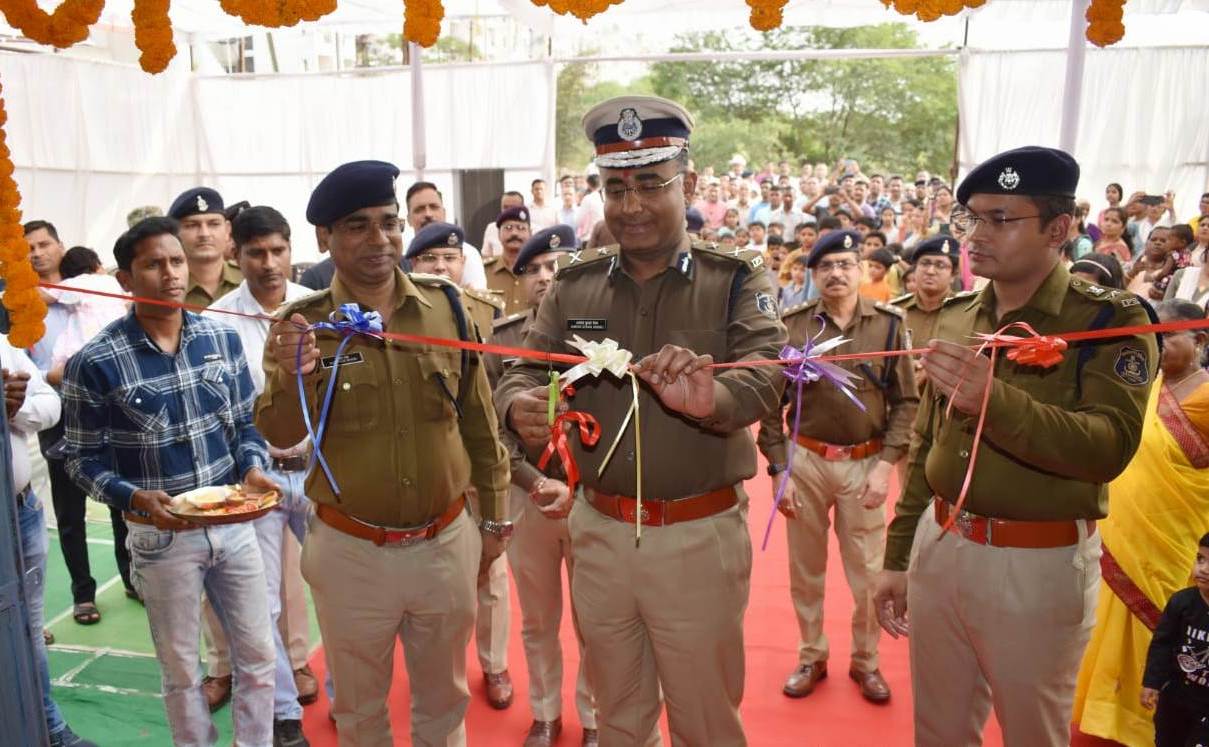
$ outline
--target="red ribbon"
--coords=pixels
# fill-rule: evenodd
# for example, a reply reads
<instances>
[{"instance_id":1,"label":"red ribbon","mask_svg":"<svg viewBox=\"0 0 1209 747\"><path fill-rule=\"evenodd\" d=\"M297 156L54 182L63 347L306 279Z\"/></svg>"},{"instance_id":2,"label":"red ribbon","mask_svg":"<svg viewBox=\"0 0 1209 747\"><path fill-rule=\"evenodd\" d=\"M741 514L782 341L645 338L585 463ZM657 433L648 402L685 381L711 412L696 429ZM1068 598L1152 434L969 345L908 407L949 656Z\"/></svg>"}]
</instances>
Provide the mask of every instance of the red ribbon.
<instances>
[{"instance_id":1,"label":"red ribbon","mask_svg":"<svg viewBox=\"0 0 1209 747\"><path fill-rule=\"evenodd\" d=\"M579 470L571 452L568 441L568 433L571 429L564 428L565 424L578 424L581 443L585 446L594 446L601 436L601 427L597 419L588 413L580 411L567 411L557 416L551 428L551 438L537 464L538 469L544 471L552 456L557 452L567 477L566 484L572 495L579 480Z\"/></svg>"}]
</instances>

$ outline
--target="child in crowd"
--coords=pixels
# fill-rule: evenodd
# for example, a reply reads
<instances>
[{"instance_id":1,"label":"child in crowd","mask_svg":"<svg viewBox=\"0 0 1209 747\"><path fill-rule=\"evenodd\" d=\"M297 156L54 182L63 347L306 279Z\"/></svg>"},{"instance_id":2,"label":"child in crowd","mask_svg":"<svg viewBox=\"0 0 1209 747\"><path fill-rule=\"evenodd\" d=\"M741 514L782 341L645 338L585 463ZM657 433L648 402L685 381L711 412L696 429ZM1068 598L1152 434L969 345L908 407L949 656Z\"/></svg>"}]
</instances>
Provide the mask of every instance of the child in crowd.
<instances>
[{"instance_id":1,"label":"child in crowd","mask_svg":"<svg viewBox=\"0 0 1209 747\"><path fill-rule=\"evenodd\" d=\"M1191 264L1191 247L1195 241L1191 226L1181 223L1173 226L1168 231L1166 241L1166 248L1175 263L1175 270L1183 269Z\"/></svg>"},{"instance_id":2,"label":"child in crowd","mask_svg":"<svg viewBox=\"0 0 1209 747\"><path fill-rule=\"evenodd\" d=\"M891 268L897 261L892 252L884 248L879 248L870 254L865 261L867 280L861 284L859 291L861 296L876 301L889 302L891 295L891 291L887 278L887 274Z\"/></svg>"},{"instance_id":3,"label":"child in crowd","mask_svg":"<svg viewBox=\"0 0 1209 747\"><path fill-rule=\"evenodd\" d=\"M1123 264L1132 260L1133 254L1132 249L1127 239L1126 230L1128 220L1125 210L1118 207L1110 207L1101 212L1099 227L1101 234L1092 251L1113 256Z\"/></svg>"},{"instance_id":4,"label":"child in crowd","mask_svg":"<svg viewBox=\"0 0 1209 747\"><path fill-rule=\"evenodd\" d=\"M790 281L781 289L779 303L782 311L796 305L803 303L808 300L809 290L809 273L806 265L809 255L800 252L788 260Z\"/></svg>"},{"instance_id":5,"label":"child in crowd","mask_svg":"<svg viewBox=\"0 0 1209 747\"><path fill-rule=\"evenodd\" d=\"M1148 652L1141 696L1142 706L1155 709L1155 747L1189 747L1209 745L1209 533L1200 538L1193 570L1194 586L1176 592L1167 603L1154 633Z\"/></svg>"},{"instance_id":6,"label":"child in crowd","mask_svg":"<svg viewBox=\"0 0 1209 747\"><path fill-rule=\"evenodd\" d=\"M1168 227L1155 226L1147 239L1144 252L1132 265L1126 274L1125 281L1127 290L1150 300L1157 301L1162 299L1171 276L1176 268L1174 259L1167 250L1167 238L1169 231Z\"/></svg>"}]
</instances>

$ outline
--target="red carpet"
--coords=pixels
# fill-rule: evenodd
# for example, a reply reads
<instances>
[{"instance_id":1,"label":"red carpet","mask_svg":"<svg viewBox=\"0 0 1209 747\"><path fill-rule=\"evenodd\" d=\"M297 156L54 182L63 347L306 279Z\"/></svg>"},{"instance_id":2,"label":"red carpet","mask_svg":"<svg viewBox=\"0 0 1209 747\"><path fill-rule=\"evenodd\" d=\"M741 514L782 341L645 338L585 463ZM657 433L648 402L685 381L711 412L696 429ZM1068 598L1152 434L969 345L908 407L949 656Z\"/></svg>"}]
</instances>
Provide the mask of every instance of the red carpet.
<instances>
[{"instance_id":1,"label":"red carpet","mask_svg":"<svg viewBox=\"0 0 1209 747\"><path fill-rule=\"evenodd\" d=\"M852 599L844 579L834 535L831 540L826 595L826 629L832 652L830 675L809 698L794 701L780 694L784 679L796 664L797 628L789 598L784 525L779 516L766 552L759 549L770 506L771 488L761 463L760 476L746 484L752 501L750 520L754 551L752 590L746 623L747 677L742 713L749 742L753 747L888 747L912 745L912 710L906 642L882 635L881 668L894 693L890 704L880 707L865 702L846 674ZM484 701L481 672L472 646L467 655L472 698L467 721L470 747L520 747L531 721L526 694L526 667L520 639L519 605L513 592L509 663L516 689L515 702L507 711L493 711ZM562 638L567 661L564 674L564 729L561 745L579 745L580 730L574 708L575 646L568 615L564 616ZM408 745L409 701L407 677L398 650L391 704L395 744ZM328 704L325 699L305 710L304 730L314 747L336 746L335 728L328 719ZM1003 744L993 717L986 731L985 744L993 747ZM323 660L321 649L312 662L322 680Z\"/></svg>"}]
</instances>

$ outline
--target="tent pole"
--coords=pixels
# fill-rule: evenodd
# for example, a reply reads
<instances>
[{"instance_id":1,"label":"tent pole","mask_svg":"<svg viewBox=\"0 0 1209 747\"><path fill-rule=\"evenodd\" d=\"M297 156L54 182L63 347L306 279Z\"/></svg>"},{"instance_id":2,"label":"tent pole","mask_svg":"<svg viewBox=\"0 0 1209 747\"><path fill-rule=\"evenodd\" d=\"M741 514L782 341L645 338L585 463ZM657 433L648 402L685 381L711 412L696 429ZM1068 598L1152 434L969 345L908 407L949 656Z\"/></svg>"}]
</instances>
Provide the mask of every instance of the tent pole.
<instances>
[{"instance_id":1,"label":"tent pole","mask_svg":"<svg viewBox=\"0 0 1209 747\"><path fill-rule=\"evenodd\" d=\"M551 187L551 193L557 177L556 171L558 166L556 148L558 115L557 111L558 99L557 93L558 79L557 67L554 61L551 36L547 36L546 43L546 56L545 60L546 72L548 113L547 122L547 133L542 176Z\"/></svg>"},{"instance_id":2,"label":"tent pole","mask_svg":"<svg viewBox=\"0 0 1209 747\"><path fill-rule=\"evenodd\" d=\"M408 42L411 83L412 113L412 149L413 165L415 172L415 181L422 181L424 177L424 170L426 166L426 144L423 78L420 46L414 42Z\"/></svg>"},{"instance_id":3,"label":"tent pole","mask_svg":"<svg viewBox=\"0 0 1209 747\"><path fill-rule=\"evenodd\" d=\"M1064 88L1059 147L1069 153L1073 153L1075 148L1079 123L1082 99L1083 74L1087 43L1084 36L1086 25L1085 15L1090 0L1072 0L1069 34L1068 50Z\"/></svg>"}]
</instances>

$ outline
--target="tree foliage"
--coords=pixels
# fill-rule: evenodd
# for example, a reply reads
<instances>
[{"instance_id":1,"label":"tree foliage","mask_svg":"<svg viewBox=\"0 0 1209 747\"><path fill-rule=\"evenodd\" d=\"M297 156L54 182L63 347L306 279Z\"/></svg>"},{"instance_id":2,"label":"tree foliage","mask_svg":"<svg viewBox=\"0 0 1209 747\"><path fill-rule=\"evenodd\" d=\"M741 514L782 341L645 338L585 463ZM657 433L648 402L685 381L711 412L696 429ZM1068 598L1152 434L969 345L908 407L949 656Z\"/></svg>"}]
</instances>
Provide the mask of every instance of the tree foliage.
<instances>
[{"instance_id":1,"label":"tree foliage","mask_svg":"<svg viewBox=\"0 0 1209 747\"><path fill-rule=\"evenodd\" d=\"M956 119L956 73L954 59L947 57L924 58L778 61L665 62L651 65L650 82L655 93L684 103L694 114L697 126L693 136L694 158L699 168L707 164L722 167L734 152L743 153L752 164L783 158L831 163L842 157L857 158L866 170L913 170L921 167L944 174L952 161ZM916 33L902 23L852 28L792 27L761 34L753 31L705 32L679 35L673 51L721 51L744 52L763 50L865 48L917 48Z\"/></svg>"},{"instance_id":2,"label":"tree foliage","mask_svg":"<svg viewBox=\"0 0 1209 747\"><path fill-rule=\"evenodd\" d=\"M603 81L597 80L598 67L595 63L577 62L566 65L559 73L557 83L556 139L556 160L561 170L573 173L582 173L592 158L593 150L585 137L581 122L583 116L591 107L608 98L625 94L648 94L653 92L649 81L644 77L628 85L608 80Z\"/></svg>"}]
</instances>

